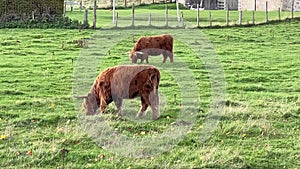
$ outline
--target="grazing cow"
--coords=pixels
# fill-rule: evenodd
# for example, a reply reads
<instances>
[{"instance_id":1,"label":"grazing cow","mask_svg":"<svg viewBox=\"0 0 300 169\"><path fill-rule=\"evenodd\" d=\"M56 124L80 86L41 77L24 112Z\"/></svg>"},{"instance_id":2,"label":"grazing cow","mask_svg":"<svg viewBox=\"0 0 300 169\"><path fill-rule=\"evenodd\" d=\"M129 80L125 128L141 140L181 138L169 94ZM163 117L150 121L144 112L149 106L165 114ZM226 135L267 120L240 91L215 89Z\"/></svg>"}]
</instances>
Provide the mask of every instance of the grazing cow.
<instances>
[{"instance_id":1,"label":"grazing cow","mask_svg":"<svg viewBox=\"0 0 300 169\"><path fill-rule=\"evenodd\" d=\"M131 52L130 51L130 56L132 63L136 63L138 59L141 59L141 64L145 59L147 63L149 63L148 59L148 55L156 56L162 54L163 56L163 63L165 63L168 56L169 56L170 60L170 62L173 62L173 38L172 36L167 34L162 34L164 35L154 36L149 36L141 37L135 44Z\"/></svg>"},{"instance_id":2,"label":"grazing cow","mask_svg":"<svg viewBox=\"0 0 300 169\"><path fill-rule=\"evenodd\" d=\"M81 98L85 98L83 105L85 109L87 114L95 114L100 105L100 113L104 113L105 110L108 104L114 101L117 108L118 115L122 115L122 111L121 108L123 99L131 99L140 96L141 100L141 108L136 116L139 117L143 116L148 106L150 106L152 110L152 119L154 120L158 118L159 114L159 102L158 89L160 78L160 73L158 69L153 66L145 65L122 65L105 69L97 78L94 83L87 96L79 97Z\"/></svg>"}]
</instances>

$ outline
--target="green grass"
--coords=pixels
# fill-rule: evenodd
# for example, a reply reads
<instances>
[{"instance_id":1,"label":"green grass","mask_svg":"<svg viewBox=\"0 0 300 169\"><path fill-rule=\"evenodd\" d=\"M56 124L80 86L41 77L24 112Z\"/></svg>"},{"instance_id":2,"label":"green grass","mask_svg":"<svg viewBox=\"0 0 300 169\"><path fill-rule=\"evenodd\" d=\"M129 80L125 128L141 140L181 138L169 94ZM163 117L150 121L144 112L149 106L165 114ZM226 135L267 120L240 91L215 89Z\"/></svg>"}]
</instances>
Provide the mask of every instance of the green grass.
<instances>
[{"instance_id":1,"label":"green grass","mask_svg":"<svg viewBox=\"0 0 300 169\"><path fill-rule=\"evenodd\" d=\"M0 29L0 47L1 60L0 65L0 133L5 139L0 140L0 168L7 168L299 168L300 112L300 61L299 20L268 25L246 28L207 29L197 30L103 30L95 32L91 30L84 31L56 29ZM167 102L159 120L153 122L145 116L145 122L133 121L132 117L138 109L139 100L135 100L125 104L123 108L129 112L122 118L116 117L114 113L116 109L112 103L104 117L114 130L130 138L147 138L161 134L170 129L179 117L180 104L190 95L180 96L181 91L191 86L179 87L186 81L178 81L182 75L192 75L198 88L194 93L200 95L200 102L190 108L195 114L195 123L184 138L173 148L161 154L145 158L130 158L122 155L122 149L116 149L117 154L111 152L110 147L97 145L97 138L90 137L90 132L85 130L78 112L81 101L72 99L73 94L85 94L98 73L106 67L129 62L128 56L124 53L132 48L132 35L139 36L163 33L164 31L176 36L174 49L175 63L160 64L162 57L150 57L150 63L155 64L161 69L162 76L160 91L165 96L161 98ZM201 141L201 134L206 127L206 118L209 113L213 90L210 75L206 58L215 57L217 52L226 80L226 105L217 127L207 140ZM99 26L110 22L110 16L104 11L99 11ZM78 85L76 77L83 77L87 79L83 86ZM83 39L87 39L85 49L77 42ZM82 14L78 12L71 16L78 18ZM62 153L65 148L69 153ZM171 76L178 72L178 76ZM124 12L130 14L130 10Z\"/></svg>"}]
</instances>

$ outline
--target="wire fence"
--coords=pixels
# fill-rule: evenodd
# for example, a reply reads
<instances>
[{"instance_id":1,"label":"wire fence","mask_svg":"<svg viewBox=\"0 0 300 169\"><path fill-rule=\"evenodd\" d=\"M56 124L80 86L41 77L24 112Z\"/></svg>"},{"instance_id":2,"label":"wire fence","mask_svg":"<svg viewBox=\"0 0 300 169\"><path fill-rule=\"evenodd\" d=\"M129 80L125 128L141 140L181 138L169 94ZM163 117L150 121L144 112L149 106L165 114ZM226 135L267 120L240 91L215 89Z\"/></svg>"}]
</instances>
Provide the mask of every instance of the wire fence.
<instances>
[{"instance_id":1,"label":"wire fence","mask_svg":"<svg viewBox=\"0 0 300 169\"><path fill-rule=\"evenodd\" d=\"M165 6L165 10L162 9L158 10L147 10L138 8L137 11L133 3L131 11L128 9L116 10L114 14L105 16L112 18L112 22L107 23L104 27L103 24L96 25L97 21L97 18L101 20L101 15L95 17L100 10L96 8L92 9L93 13L88 15L88 8L85 9L84 16L84 23L88 23L94 27L92 28L121 28L144 27L171 28L204 28L208 27L213 28L219 27L244 26L250 26L260 24L266 24L271 22L289 19L298 18L300 17L300 12L296 12L292 9L291 11L284 11L280 8L275 11L269 11L266 3L266 11L259 11L225 10L203 10L198 6L193 10L182 10L179 12L174 9L168 9L167 3ZM91 18L94 20L91 23Z\"/></svg>"},{"instance_id":2,"label":"wire fence","mask_svg":"<svg viewBox=\"0 0 300 169\"><path fill-rule=\"evenodd\" d=\"M281 11L280 7L277 11L241 11L219 10L201 10L199 9L194 11L186 10L181 11L178 16L176 10L169 11L166 5L165 12L159 11L151 11L151 10L147 13L136 13L133 5L131 15L122 15L116 10L114 21L104 27L107 28L118 28L141 27L146 27L169 28L202 28L209 27L213 28L217 27L242 26L248 26L260 24L266 24L271 22L295 18L300 16L300 12L288 11Z\"/></svg>"}]
</instances>

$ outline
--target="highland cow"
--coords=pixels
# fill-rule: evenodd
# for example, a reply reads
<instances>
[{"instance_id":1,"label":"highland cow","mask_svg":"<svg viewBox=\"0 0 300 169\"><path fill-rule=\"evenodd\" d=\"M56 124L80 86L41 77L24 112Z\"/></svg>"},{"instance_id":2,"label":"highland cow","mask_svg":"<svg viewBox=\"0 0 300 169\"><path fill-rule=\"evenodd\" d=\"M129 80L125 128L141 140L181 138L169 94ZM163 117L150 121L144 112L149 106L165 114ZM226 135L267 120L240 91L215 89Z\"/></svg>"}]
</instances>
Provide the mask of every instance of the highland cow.
<instances>
[{"instance_id":1,"label":"highland cow","mask_svg":"<svg viewBox=\"0 0 300 169\"><path fill-rule=\"evenodd\" d=\"M141 108L135 117L140 117L144 115L146 110L149 105L152 110L152 119L154 120L158 118L159 114L159 101L158 90L160 78L160 73L158 69L153 66L141 65L132 66L126 65L117 66L105 69L97 78L94 83L87 96L79 97L85 99L83 105L86 111L86 114L95 114L100 105L100 113L104 113L107 105L114 101L117 108L118 115L122 115L122 111L121 108L123 99L131 99L140 96L141 100Z\"/></svg>"},{"instance_id":2,"label":"highland cow","mask_svg":"<svg viewBox=\"0 0 300 169\"><path fill-rule=\"evenodd\" d=\"M132 63L136 63L139 58L141 61L141 64L145 59L147 63L149 63L148 59L148 55L157 56L161 54L163 55L163 62L164 64L169 56L171 62L173 63L173 38L171 35L163 34L164 35L154 36L149 36L141 37L135 44L132 50L129 55L132 62Z\"/></svg>"}]
</instances>

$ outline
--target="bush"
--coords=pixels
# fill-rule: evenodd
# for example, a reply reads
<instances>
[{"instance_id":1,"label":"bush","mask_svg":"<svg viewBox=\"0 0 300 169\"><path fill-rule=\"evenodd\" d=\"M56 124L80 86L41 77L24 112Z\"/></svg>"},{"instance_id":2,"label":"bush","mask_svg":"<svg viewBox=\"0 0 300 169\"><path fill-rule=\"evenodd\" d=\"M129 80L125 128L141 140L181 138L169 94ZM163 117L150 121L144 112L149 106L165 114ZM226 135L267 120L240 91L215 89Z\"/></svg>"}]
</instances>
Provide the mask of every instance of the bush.
<instances>
[{"instance_id":1,"label":"bush","mask_svg":"<svg viewBox=\"0 0 300 169\"><path fill-rule=\"evenodd\" d=\"M48 18L32 20L33 19L27 20L15 20L8 22L1 22L0 24L0 28L38 28L43 29L52 28L71 29L80 29L89 28L89 25L84 24L81 22L77 20L71 20L70 18L66 17L56 17L49 20Z\"/></svg>"}]
</instances>

